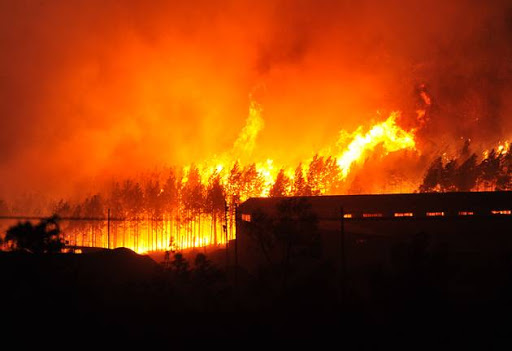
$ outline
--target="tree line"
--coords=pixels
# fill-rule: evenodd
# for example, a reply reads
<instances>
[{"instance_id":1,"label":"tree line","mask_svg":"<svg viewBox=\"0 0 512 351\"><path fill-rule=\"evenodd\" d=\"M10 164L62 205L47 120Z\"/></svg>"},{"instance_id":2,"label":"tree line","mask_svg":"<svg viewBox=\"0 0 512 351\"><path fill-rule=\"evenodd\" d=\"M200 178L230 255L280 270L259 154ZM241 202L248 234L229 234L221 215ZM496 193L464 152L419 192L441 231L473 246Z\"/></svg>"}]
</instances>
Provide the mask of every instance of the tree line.
<instances>
[{"instance_id":1,"label":"tree line","mask_svg":"<svg viewBox=\"0 0 512 351\"><path fill-rule=\"evenodd\" d=\"M422 183L419 188L419 192L441 192L464 191L495 191L512 190L512 153L507 150L493 149L485 154L480 162L477 155L473 153L468 156L468 152L462 152L461 156L444 161L442 156L438 157L432 161L426 172Z\"/></svg>"}]
</instances>

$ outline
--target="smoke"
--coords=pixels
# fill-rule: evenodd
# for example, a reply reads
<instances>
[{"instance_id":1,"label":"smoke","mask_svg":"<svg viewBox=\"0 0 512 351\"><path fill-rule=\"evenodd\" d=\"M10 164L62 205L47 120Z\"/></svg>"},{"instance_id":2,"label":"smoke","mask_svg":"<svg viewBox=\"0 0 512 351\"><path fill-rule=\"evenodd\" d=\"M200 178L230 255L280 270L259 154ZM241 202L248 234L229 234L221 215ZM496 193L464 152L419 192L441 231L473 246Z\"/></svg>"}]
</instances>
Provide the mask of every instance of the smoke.
<instances>
[{"instance_id":1,"label":"smoke","mask_svg":"<svg viewBox=\"0 0 512 351\"><path fill-rule=\"evenodd\" d=\"M321 0L281 1L116 1L112 0L42 1L6 1L0 1L0 189L0 198L35 191L57 194L68 194L119 175L128 176L153 167L202 161L230 149L244 126L250 103L249 95L258 87L253 97L263 108L265 127L258 136L253 154L258 159L272 158L279 164L294 165L337 139L339 130L352 130L378 120L378 109L384 115L393 110L403 110L401 123L413 125L417 122L417 111L423 100L418 89L427 92L432 100L427 123L418 134L420 147L427 153L457 144L461 138L471 138L476 143L491 143L511 137L512 89L512 7L508 1L335 1Z\"/></svg>"}]
</instances>

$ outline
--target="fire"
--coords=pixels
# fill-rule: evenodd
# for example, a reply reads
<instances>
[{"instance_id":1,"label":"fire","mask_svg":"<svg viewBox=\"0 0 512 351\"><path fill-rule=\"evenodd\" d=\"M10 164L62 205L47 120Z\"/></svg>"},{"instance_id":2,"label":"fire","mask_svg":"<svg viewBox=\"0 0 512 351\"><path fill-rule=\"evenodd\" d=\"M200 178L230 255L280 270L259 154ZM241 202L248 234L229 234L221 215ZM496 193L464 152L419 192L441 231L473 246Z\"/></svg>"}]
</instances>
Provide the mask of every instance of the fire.
<instances>
[{"instance_id":1,"label":"fire","mask_svg":"<svg viewBox=\"0 0 512 351\"><path fill-rule=\"evenodd\" d=\"M397 151L403 149L415 149L414 133L405 131L396 125L396 120L399 115L399 112L393 112L386 121L375 125L364 135L358 130L354 135L352 141L341 155L337 157L337 163L340 168L342 179L346 178L350 170L351 165L362 158L365 153L370 152L378 145L382 145L387 153Z\"/></svg>"},{"instance_id":2,"label":"fire","mask_svg":"<svg viewBox=\"0 0 512 351\"><path fill-rule=\"evenodd\" d=\"M336 160L336 181L342 181L347 178L352 165L361 160L379 145L384 149L385 155L400 150L416 150L416 145L414 137L414 130L407 131L397 126L397 120L400 116L400 112L395 111L384 121L371 126L365 134L362 126L351 134L342 131L336 147L327 147L325 150L340 149L340 145L344 145L338 154L332 155L319 152L325 159L330 157ZM262 115L263 109L258 103L251 101L246 123L235 142L231 151L213 161L214 167L209 161L198 166L202 181L207 182L214 174L218 174L224 186L229 183L229 170L233 168L235 163L241 163L237 156L250 154L256 146L256 140L265 123ZM261 162L253 163L259 183L259 189L250 195L264 197L268 195L281 169L291 181L295 180L294 169L284 165L276 166L274 160L268 159ZM320 195L326 193L327 187L320 184ZM247 194L241 194L239 200L243 201L248 198ZM309 174L309 168L304 169L305 174ZM190 165L185 168L185 173L189 171ZM311 159L306 163L311 163Z\"/></svg>"},{"instance_id":3,"label":"fire","mask_svg":"<svg viewBox=\"0 0 512 351\"><path fill-rule=\"evenodd\" d=\"M82 223L70 223L64 227L65 239L73 246L128 247L140 253L152 251L224 245L235 237L235 206L250 197L284 196L291 195L318 195L334 193L337 186L344 184L354 165L373 153L379 148L382 157L399 150L416 150L415 130L405 131L397 123L401 113L394 112L385 120L367 127L361 126L351 133L340 131L341 136L334 145L329 145L315 154L312 158L306 159L297 166L278 164L273 159L255 160L252 155L257 146L258 136L265 126L262 106L255 101L250 101L248 114L244 126L229 150L208 160L175 169L167 179L151 179L145 183L138 183L130 180L120 184L107 196L98 194L74 206L64 204L54 211L63 217L103 217L107 207L112 211L113 221L104 220Z\"/></svg>"},{"instance_id":4,"label":"fire","mask_svg":"<svg viewBox=\"0 0 512 351\"><path fill-rule=\"evenodd\" d=\"M507 142L501 143L498 145L497 149L497 153L500 155L506 155L510 150L510 145L508 141Z\"/></svg>"},{"instance_id":5,"label":"fire","mask_svg":"<svg viewBox=\"0 0 512 351\"><path fill-rule=\"evenodd\" d=\"M422 127L426 125L428 121L428 117L429 115L427 113L432 104L432 100L425 90L425 85L421 84L419 88L422 90L418 93L422 101L421 102L422 107L416 110L417 116L417 120L420 126Z\"/></svg>"},{"instance_id":6,"label":"fire","mask_svg":"<svg viewBox=\"0 0 512 351\"><path fill-rule=\"evenodd\" d=\"M264 127L264 121L261 115L262 113L262 109L260 105L251 99L249 111L249 115L246 121L245 125L234 144L233 148L239 155L244 154L251 154L254 149L256 145L256 139L259 133Z\"/></svg>"}]
</instances>

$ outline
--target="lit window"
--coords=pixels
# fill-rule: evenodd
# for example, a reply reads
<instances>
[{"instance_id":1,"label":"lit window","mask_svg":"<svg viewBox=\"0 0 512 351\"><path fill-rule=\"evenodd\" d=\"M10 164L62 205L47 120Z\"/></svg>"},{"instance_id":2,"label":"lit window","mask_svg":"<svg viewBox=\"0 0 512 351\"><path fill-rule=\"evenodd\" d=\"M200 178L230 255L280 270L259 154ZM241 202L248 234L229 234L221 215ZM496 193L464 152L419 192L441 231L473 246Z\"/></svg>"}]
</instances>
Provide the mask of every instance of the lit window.
<instances>
[{"instance_id":1,"label":"lit window","mask_svg":"<svg viewBox=\"0 0 512 351\"><path fill-rule=\"evenodd\" d=\"M363 216L365 218L370 218L381 217L383 216L382 213L364 213Z\"/></svg>"},{"instance_id":2,"label":"lit window","mask_svg":"<svg viewBox=\"0 0 512 351\"><path fill-rule=\"evenodd\" d=\"M394 217L413 217L413 213L409 212L405 213L394 213Z\"/></svg>"},{"instance_id":3,"label":"lit window","mask_svg":"<svg viewBox=\"0 0 512 351\"><path fill-rule=\"evenodd\" d=\"M439 216L443 216L445 215L444 212L428 212L427 211L426 216L433 217Z\"/></svg>"},{"instance_id":4,"label":"lit window","mask_svg":"<svg viewBox=\"0 0 512 351\"><path fill-rule=\"evenodd\" d=\"M495 215L511 215L511 210L492 210L491 213Z\"/></svg>"},{"instance_id":5,"label":"lit window","mask_svg":"<svg viewBox=\"0 0 512 351\"><path fill-rule=\"evenodd\" d=\"M457 213L461 216L470 216L474 215L474 212L470 211L461 211Z\"/></svg>"},{"instance_id":6,"label":"lit window","mask_svg":"<svg viewBox=\"0 0 512 351\"><path fill-rule=\"evenodd\" d=\"M241 219L242 217L242 221L251 222L251 215L249 214L242 214Z\"/></svg>"},{"instance_id":7,"label":"lit window","mask_svg":"<svg viewBox=\"0 0 512 351\"><path fill-rule=\"evenodd\" d=\"M352 214L344 214L343 217L346 218L352 218L353 217Z\"/></svg>"}]
</instances>

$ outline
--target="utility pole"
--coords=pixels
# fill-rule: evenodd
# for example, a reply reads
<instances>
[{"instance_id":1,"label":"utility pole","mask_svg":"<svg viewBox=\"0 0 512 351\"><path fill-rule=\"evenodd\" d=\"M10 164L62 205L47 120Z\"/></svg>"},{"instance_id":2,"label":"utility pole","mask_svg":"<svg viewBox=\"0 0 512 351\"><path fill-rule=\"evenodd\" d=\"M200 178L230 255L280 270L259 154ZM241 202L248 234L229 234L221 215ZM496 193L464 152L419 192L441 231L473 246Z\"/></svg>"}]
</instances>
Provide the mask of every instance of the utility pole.
<instances>
[{"instance_id":1,"label":"utility pole","mask_svg":"<svg viewBox=\"0 0 512 351\"><path fill-rule=\"evenodd\" d=\"M229 264L229 260L228 243L229 245L228 238L228 205L226 199L225 202L225 223L224 227L225 237L225 242L226 260L226 269L228 268Z\"/></svg>"},{"instance_id":2,"label":"utility pole","mask_svg":"<svg viewBox=\"0 0 512 351\"><path fill-rule=\"evenodd\" d=\"M238 220L238 205L235 204L235 245L234 249L235 253L235 292L237 295L237 300L238 298L238 233L237 231L239 218Z\"/></svg>"},{"instance_id":3,"label":"utility pole","mask_svg":"<svg viewBox=\"0 0 512 351\"><path fill-rule=\"evenodd\" d=\"M108 243L107 244L107 248L110 249L110 208L108 208L107 219L107 239Z\"/></svg>"},{"instance_id":4,"label":"utility pole","mask_svg":"<svg viewBox=\"0 0 512 351\"><path fill-rule=\"evenodd\" d=\"M340 224L340 275L341 273L340 280L340 296L342 305L345 305L346 293L346 254L345 249L346 251L345 244L345 215L343 205L340 208L340 217L341 215Z\"/></svg>"}]
</instances>

